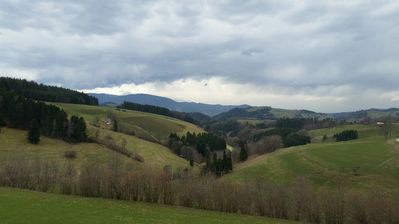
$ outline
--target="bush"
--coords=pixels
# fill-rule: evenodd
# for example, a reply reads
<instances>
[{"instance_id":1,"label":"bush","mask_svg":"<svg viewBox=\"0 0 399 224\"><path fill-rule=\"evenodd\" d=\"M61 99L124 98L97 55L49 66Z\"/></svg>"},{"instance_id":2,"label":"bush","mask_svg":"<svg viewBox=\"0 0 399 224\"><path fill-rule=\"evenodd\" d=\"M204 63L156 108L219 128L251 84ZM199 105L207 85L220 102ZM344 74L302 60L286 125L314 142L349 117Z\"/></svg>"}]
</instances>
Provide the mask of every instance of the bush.
<instances>
[{"instance_id":1,"label":"bush","mask_svg":"<svg viewBox=\"0 0 399 224\"><path fill-rule=\"evenodd\" d=\"M77 155L76 151L72 150L68 150L70 151L65 151L64 156L65 158L70 159L74 159L78 156Z\"/></svg>"}]
</instances>

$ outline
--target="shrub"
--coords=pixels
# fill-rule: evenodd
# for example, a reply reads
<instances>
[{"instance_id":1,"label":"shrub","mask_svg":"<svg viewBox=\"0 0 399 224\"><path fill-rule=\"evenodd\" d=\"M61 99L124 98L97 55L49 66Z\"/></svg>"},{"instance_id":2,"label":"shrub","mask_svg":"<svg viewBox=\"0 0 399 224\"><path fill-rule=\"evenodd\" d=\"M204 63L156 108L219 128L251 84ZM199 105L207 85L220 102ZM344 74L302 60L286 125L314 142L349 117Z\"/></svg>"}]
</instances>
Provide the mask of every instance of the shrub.
<instances>
[{"instance_id":1,"label":"shrub","mask_svg":"<svg viewBox=\"0 0 399 224\"><path fill-rule=\"evenodd\" d=\"M72 150L68 150L70 151L65 151L64 156L65 158L70 159L74 159L78 156L77 155L76 151Z\"/></svg>"}]
</instances>

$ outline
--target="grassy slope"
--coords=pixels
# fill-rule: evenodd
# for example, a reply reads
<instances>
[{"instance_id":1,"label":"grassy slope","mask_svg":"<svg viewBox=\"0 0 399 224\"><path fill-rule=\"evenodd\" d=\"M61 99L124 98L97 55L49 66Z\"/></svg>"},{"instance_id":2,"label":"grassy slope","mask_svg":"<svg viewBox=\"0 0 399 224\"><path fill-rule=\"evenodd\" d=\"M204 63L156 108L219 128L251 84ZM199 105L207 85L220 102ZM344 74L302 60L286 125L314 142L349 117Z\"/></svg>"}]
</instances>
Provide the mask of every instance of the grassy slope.
<instances>
[{"instance_id":1,"label":"grassy slope","mask_svg":"<svg viewBox=\"0 0 399 224\"><path fill-rule=\"evenodd\" d=\"M150 166L158 166L162 167L166 165L171 165L175 168L184 168L189 167L189 162L173 153L170 149L164 146L137 138L137 137L115 132L108 130L104 129L100 129L99 136L103 139L106 135L110 135L117 142L121 142L123 138L127 141L126 148L129 150L139 154L144 158L144 164ZM89 127L88 131L88 135L93 136L97 128Z\"/></svg>"},{"instance_id":2,"label":"grassy slope","mask_svg":"<svg viewBox=\"0 0 399 224\"><path fill-rule=\"evenodd\" d=\"M379 131L377 128L370 126L348 126L331 129L321 129L310 133L316 139L320 139L322 135L327 134L331 136L339 130L346 129L359 129L361 139L353 141L336 143L337 142L319 143L285 149L281 149L273 153L261 156L249 161L240 164L236 169L228 178L239 180L254 179L260 177L285 182L290 182L301 176L306 177L319 186L333 186L342 185L355 188L366 189L377 187L389 190L393 190L399 186L399 148L397 143L393 140L386 142L382 136L378 135ZM359 176L353 174L353 168L357 168Z\"/></svg>"},{"instance_id":3,"label":"grassy slope","mask_svg":"<svg viewBox=\"0 0 399 224\"><path fill-rule=\"evenodd\" d=\"M149 142L130 136L102 129L100 132L100 136L104 136L109 133L116 141L120 141L121 138L125 138L127 142L127 148L138 153L144 158L145 162L143 163L139 163L129 158L100 145L92 143L69 144L61 140L48 138L41 136L41 142L37 145L29 144L26 139L27 132L13 129L3 128L0 134L0 157L5 155L10 152L20 150L27 154L28 158L47 158L47 159L64 161L64 152L68 150L73 150L77 152L77 159L74 161L79 164L83 163L88 159L94 159L100 162L106 162L113 156L120 157L122 161L131 167L136 168L146 165L151 166L158 166L171 165L175 168L184 167L188 167L188 162L172 153L169 149L158 144Z\"/></svg>"},{"instance_id":4,"label":"grassy slope","mask_svg":"<svg viewBox=\"0 0 399 224\"><path fill-rule=\"evenodd\" d=\"M0 188L0 211L1 223L26 224L51 224L55 223L59 224L68 223L97 224L130 223L139 224L152 223L167 224L190 223L199 223L220 224L227 223L232 224L259 223L290 223L286 221L266 219L259 217L244 216L177 207L156 205L150 204L125 202L101 199L83 198L70 196L56 195L42 193L23 190L4 188Z\"/></svg>"},{"instance_id":5,"label":"grassy slope","mask_svg":"<svg viewBox=\"0 0 399 224\"><path fill-rule=\"evenodd\" d=\"M19 130L3 128L0 134L0 160L7 159L7 156L15 154L14 152L23 152L21 153L17 153L27 157L24 159L31 160L37 158L57 161L62 162L66 161L64 155L65 151L73 150L77 152L77 158L73 160L77 165L81 165L88 159L92 159L101 162L107 162L109 158L116 156L120 158L123 163L133 167L137 166L137 162L120 154L110 150L100 145L91 143L69 144L61 140L41 137L41 142L37 145L30 144L26 139L27 132Z\"/></svg>"},{"instance_id":6,"label":"grassy slope","mask_svg":"<svg viewBox=\"0 0 399 224\"><path fill-rule=\"evenodd\" d=\"M101 106L93 106L72 104L56 103L55 104L61 107L70 115L76 115L83 116L87 122L93 122L96 116L103 121L105 120L107 112L111 110L117 117L120 126L135 132L137 136L141 136L149 138L154 138L160 141L165 141L170 133L178 133L182 134L189 131L198 133L204 131L193 124L176 119L160 115L135 111L131 111L127 110L123 111L119 111L114 108Z\"/></svg>"}]
</instances>

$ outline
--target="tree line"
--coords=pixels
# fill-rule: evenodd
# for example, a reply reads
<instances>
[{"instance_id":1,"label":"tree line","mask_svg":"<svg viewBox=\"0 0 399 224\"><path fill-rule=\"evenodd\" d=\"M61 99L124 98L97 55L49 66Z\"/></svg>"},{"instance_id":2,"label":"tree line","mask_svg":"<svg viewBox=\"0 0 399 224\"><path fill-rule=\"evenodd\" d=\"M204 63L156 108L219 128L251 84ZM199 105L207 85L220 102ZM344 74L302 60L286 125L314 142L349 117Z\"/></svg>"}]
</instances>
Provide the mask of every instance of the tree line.
<instances>
[{"instance_id":1,"label":"tree line","mask_svg":"<svg viewBox=\"0 0 399 224\"><path fill-rule=\"evenodd\" d=\"M171 146L177 142L181 143L181 146L186 145L186 146L190 146L196 149L198 153L205 157L211 152L218 151L222 151L226 150L227 145L225 140L222 138L215 135L211 133L201 133L197 134L195 133L187 132L186 134L181 137L175 133L170 134L169 139L169 146ZM179 154L177 149L176 151L178 155Z\"/></svg>"},{"instance_id":2,"label":"tree line","mask_svg":"<svg viewBox=\"0 0 399 224\"><path fill-rule=\"evenodd\" d=\"M24 79L19 79L4 77L0 77L0 88L18 95L28 98L41 101L56 102L68 103L77 104L98 105L98 99L81 92L76 91L60 87L44 85L32 81L28 81Z\"/></svg>"},{"instance_id":3,"label":"tree line","mask_svg":"<svg viewBox=\"0 0 399 224\"><path fill-rule=\"evenodd\" d=\"M84 119L73 115L69 120L65 111L56 106L32 100L1 89L0 90L0 125L20 129L30 130L29 133L28 140L33 143L38 143L41 134L49 137L62 139L73 142L81 142L86 141L87 137L86 132L86 125Z\"/></svg>"},{"instance_id":4,"label":"tree line","mask_svg":"<svg viewBox=\"0 0 399 224\"><path fill-rule=\"evenodd\" d=\"M347 141L351 140L358 139L358 131L356 130L345 130L340 133L338 133L333 136L336 140L337 141Z\"/></svg>"},{"instance_id":5,"label":"tree line","mask_svg":"<svg viewBox=\"0 0 399 224\"><path fill-rule=\"evenodd\" d=\"M21 154L16 155L9 155L8 159L0 164L0 186L29 189L38 191L92 197L144 202L179 206L224 212L293 220L312 223L344 224L349 223L361 224L368 223L399 223L399 208L398 197L385 194L376 190L373 194L370 194L342 189L316 189L304 179L298 179L291 184L275 183L263 180L240 182L219 179L209 176L195 177L189 173L183 172L170 173L161 169L125 170L120 165L120 161L112 158L106 163L100 163L94 160L89 160L78 169L75 163L69 159L62 162L28 158Z\"/></svg>"},{"instance_id":6,"label":"tree line","mask_svg":"<svg viewBox=\"0 0 399 224\"><path fill-rule=\"evenodd\" d=\"M226 150L227 146L226 141L222 138L215 135L211 133L199 133L199 134L187 132L186 135L180 137L180 136L175 133L170 134L169 139L168 146L178 155L190 161L200 163L205 161L206 163L203 170L204 173L211 172L219 176L226 173L232 171L233 167L231 153Z\"/></svg>"},{"instance_id":7,"label":"tree line","mask_svg":"<svg viewBox=\"0 0 399 224\"><path fill-rule=\"evenodd\" d=\"M126 102L126 101L119 105L118 108L123 109L132 110L150 113L162 115L175 118L181 120L191 123L196 124L198 124L205 119L207 119L207 116L200 113L189 113L174 111L172 111L167 108L156 106L144 104L140 104L131 102Z\"/></svg>"}]
</instances>

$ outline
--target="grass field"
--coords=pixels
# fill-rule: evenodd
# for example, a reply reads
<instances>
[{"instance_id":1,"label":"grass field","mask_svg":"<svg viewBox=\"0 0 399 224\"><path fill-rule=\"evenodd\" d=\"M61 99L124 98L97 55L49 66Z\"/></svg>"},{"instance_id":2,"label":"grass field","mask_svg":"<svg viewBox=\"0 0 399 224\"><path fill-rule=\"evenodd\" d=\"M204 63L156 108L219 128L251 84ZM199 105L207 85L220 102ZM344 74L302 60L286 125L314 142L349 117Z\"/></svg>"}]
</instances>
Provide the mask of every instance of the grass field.
<instances>
[{"instance_id":1,"label":"grass field","mask_svg":"<svg viewBox=\"0 0 399 224\"><path fill-rule=\"evenodd\" d=\"M138 163L129 158L113 151L103 146L97 144L91 143L69 144L61 140L42 137L40 143L37 145L29 144L26 138L27 132L19 130L6 128L2 128L0 135L0 160L7 159L7 156L14 155L23 155L25 160L32 160L38 158L52 160L58 162L63 162L66 160L64 156L65 151L69 151L73 150L77 153L77 157L73 160L77 165L81 165L89 159L95 160L99 162L107 162L109 158L111 158L115 156L120 158L123 163L133 167L137 166Z\"/></svg>"},{"instance_id":2,"label":"grass field","mask_svg":"<svg viewBox=\"0 0 399 224\"><path fill-rule=\"evenodd\" d=\"M290 182L299 177L306 177L318 186L324 186L335 187L340 185L358 189L371 189L380 188L389 191L397 191L399 184L399 146L393 139L387 142L379 133L378 128L371 126L352 126L339 127L334 129L322 129L311 132L312 136L317 139L324 134L331 135L338 130L349 129L358 129L360 134L361 138L357 140L345 142L338 142L317 143L285 149L280 149L273 153L264 155L240 164L230 176L226 177L237 180L253 180L257 178L264 178L284 182ZM398 133L394 131L394 137Z\"/></svg>"},{"instance_id":3,"label":"grass field","mask_svg":"<svg viewBox=\"0 0 399 224\"><path fill-rule=\"evenodd\" d=\"M152 204L115 201L111 200L73 197L73 196L56 195L16 189L0 188L0 222L6 224L67 224L71 223L80 224L111 224L115 223L143 224L152 223L165 224L194 223L221 224L244 224L249 223L253 224L292 223L287 221L269 219L258 217L245 216L200 210L177 207L156 205Z\"/></svg>"},{"instance_id":4,"label":"grass field","mask_svg":"<svg viewBox=\"0 0 399 224\"><path fill-rule=\"evenodd\" d=\"M148 139L153 139L157 141L166 141L166 140L170 133L184 134L189 131L198 133L203 131L202 129L193 124L176 119L160 115L135 111L123 110L117 110L116 108L101 106L95 106L72 104L58 103L54 103L65 110L70 115L76 115L84 117L87 123L93 122L97 116L103 124L106 119L107 112L112 111L116 116L120 127L134 132L138 136L144 137Z\"/></svg>"},{"instance_id":5,"label":"grass field","mask_svg":"<svg viewBox=\"0 0 399 224\"><path fill-rule=\"evenodd\" d=\"M100 136L111 135L117 142L124 138L127 143L126 148L138 153L144 158L144 163L137 162L121 154L115 152L101 145L92 143L69 144L61 140L43 137L41 137L41 142L37 145L33 145L27 142L26 138L27 132L15 129L3 128L0 134L0 160L12 152L21 151L29 159L39 158L44 159L54 160L62 162L65 160L64 155L65 151L69 151L72 150L77 152L77 158L74 159L75 163L80 164L84 163L87 159L93 159L99 162L106 162L114 156L119 157L123 163L132 168L138 168L144 165L151 166L160 166L161 168L166 165L172 165L173 168L179 168L188 167L189 165L187 161L177 156L167 148L160 145L139 139L135 137L122 134L102 129L100 132Z\"/></svg>"},{"instance_id":6,"label":"grass field","mask_svg":"<svg viewBox=\"0 0 399 224\"><path fill-rule=\"evenodd\" d=\"M170 149L166 147L159 144L143 140L133 136L111 131L106 129L99 129L99 137L104 138L108 135L112 137L116 142L121 142L124 138L126 141L126 148L130 151L137 153L144 158L144 164L148 166L158 166L163 167L166 165L170 165L174 168L185 168L189 167L189 162L173 153ZM97 128L89 127L88 132L88 136L93 136Z\"/></svg>"}]
</instances>

